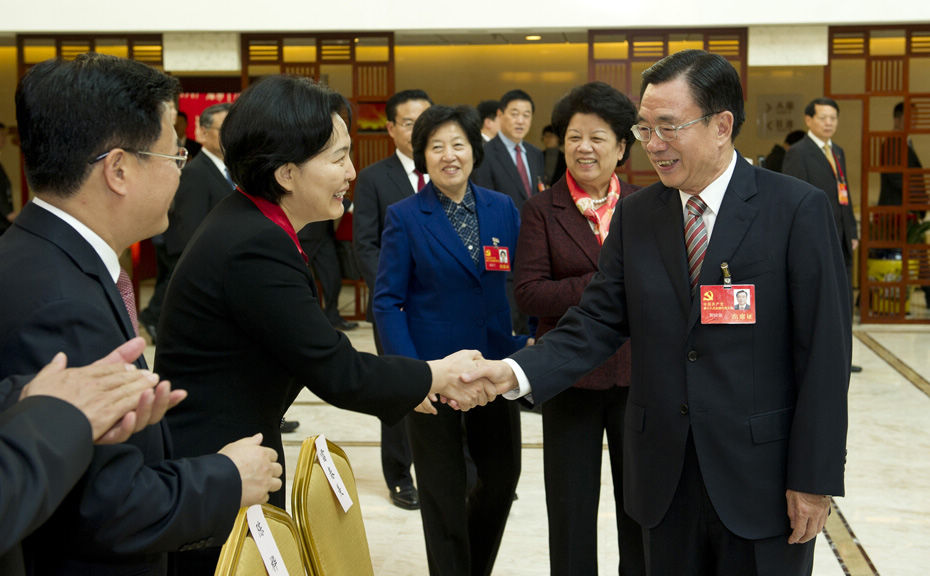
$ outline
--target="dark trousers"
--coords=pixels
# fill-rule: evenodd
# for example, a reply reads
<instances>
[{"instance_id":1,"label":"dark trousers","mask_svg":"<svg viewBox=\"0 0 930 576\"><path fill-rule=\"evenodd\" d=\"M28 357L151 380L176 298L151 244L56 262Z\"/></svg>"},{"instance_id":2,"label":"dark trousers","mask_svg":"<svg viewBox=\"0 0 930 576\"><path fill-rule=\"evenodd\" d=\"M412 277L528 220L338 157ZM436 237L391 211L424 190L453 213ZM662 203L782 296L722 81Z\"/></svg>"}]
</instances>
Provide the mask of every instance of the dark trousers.
<instances>
[{"instance_id":1,"label":"dark trousers","mask_svg":"<svg viewBox=\"0 0 930 576\"><path fill-rule=\"evenodd\" d=\"M410 472L412 460L412 455L404 418L396 424L390 426L381 421L381 458L383 475L389 490L393 492L395 486L400 486L402 489L413 486L413 480ZM372 321L376 349L379 355L384 354L377 328Z\"/></svg>"},{"instance_id":2,"label":"dark trousers","mask_svg":"<svg viewBox=\"0 0 930 576\"><path fill-rule=\"evenodd\" d=\"M429 571L432 576L486 576L491 574L519 478L521 462L521 440L519 407L515 403L500 399L485 406L476 408L463 414L441 404L437 405L438 415L414 413L407 416L408 432L416 468ZM476 466L477 482L472 491L467 489L463 436Z\"/></svg>"},{"instance_id":3,"label":"dark trousers","mask_svg":"<svg viewBox=\"0 0 930 576\"><path fill-rule=\"evenodd\" d=\"M795 576L810 575L813 567L814 539L805 544L788 545L788 533L761 540L750 540L739 537L726 528L719 518L708 495L699 466L692 438L689 433L684 465L676 492L665 516L657 526L644 531L647 574L654 576Z\"/></svg>"},{"instance_id":4,"label":"dark trousers","mask_svg":"<svg viewBox=\"0 0 930 576\"><path fill-rule=\"evenodd\" d=\"M625 408L629 389L617 387L607 390L568 389L542 404L544 470L549 532L550 573L554 576L572 575L585 576L597 574L597 520L600 490L604 432L607 437L615 503L620 558L618 572L622 576L641 576L645 574L642 531L638 523L625 513L623 506L622 441ZM570 474L567 469L568 462L573 467Z\"/></svg>"}]
</instances>

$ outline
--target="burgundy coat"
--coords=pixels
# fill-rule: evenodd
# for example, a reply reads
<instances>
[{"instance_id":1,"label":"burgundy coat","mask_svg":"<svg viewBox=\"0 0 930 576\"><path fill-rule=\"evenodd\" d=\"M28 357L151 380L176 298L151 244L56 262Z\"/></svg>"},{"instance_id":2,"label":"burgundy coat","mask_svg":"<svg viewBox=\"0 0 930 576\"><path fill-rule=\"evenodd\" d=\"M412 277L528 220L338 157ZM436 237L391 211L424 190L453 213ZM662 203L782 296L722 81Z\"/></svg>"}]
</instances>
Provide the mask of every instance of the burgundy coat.
<instances>
[{"instance_id":1,"label":"burgundy coat","mask_svg":"<svg viewBox=\"0 0 930 576\"><path fill-rule=\"evenodd\" d=\"M595 273L601 248L587 220L579 211L572 200L565 175L550 188L529 199L522 209L521 224L514 270L514 293L517 304L524 313L539 318L537 338L554 328L563 314L571 307L579 303L583 290ZM615 386L628 386L630 382L630 344L629 340L601 366L577 381L574 386L579 388L605 390ZM640 189L621 180L621 199Z\"/></svg>"}]
</instances>

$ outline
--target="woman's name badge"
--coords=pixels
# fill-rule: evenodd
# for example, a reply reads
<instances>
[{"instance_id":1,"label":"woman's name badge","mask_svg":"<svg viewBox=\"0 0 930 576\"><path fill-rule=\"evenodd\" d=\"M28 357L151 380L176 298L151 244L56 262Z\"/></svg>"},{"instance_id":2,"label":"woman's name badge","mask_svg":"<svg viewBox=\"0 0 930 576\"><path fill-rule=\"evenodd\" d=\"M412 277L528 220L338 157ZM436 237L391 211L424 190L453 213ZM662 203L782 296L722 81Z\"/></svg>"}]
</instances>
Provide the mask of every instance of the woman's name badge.
<instances>
[{"instance_id":1,"label":"woman's name badge","mask_svg":"<svg viewBox=\"0 0 930 576\"><path fill-rule=\"evenodd\" d=\"M754 285L704 285L700 286L699 291L701 310L701 324L755 324L756 318L754 291Z\"/></svg>"},{"instance_id":2,"label":"woman's name badge","mask_svg":"<svg viewBox=\"0 0 930 576\"><path fill-rule=\"evenodd\" d=\"M485 264L485 269L489 271L511 271L511 266L509 256L509 248L495 245L493 246L484 246L483 249Z\"/></svg>"}]
</instances>

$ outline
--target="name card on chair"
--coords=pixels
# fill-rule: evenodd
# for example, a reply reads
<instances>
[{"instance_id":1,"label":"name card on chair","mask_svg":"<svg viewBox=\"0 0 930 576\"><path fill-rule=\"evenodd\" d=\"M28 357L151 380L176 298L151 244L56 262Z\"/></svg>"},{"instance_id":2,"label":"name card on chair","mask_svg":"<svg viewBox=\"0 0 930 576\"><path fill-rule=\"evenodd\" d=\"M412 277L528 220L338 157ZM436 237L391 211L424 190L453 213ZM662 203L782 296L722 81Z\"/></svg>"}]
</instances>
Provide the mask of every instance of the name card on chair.
<instances>
[{"instance_id":1,"label":"name card on chair","mask_svg":"<svg viewBox=\"0 0 930 576\"><path fill-rule=\"evenodd\" d=\"M317 452L317 458L333 491L345 512L349 510L353 504L353 502L343 481L333 461L324 435L320 434L315 441L315 445Z\"/></svg>"},{"instance_id":2,"label":"name card on chair","mask_svg":"<svg viewBox=\"0 0 930 576\"><path fill-rule=\"evenodd\" d=\"M249 506L246 512L249 530L256 544L268 574L272 576L289 576L284 560L277 546L266 518L260 504Z\"/></svg>"}]
</instances>

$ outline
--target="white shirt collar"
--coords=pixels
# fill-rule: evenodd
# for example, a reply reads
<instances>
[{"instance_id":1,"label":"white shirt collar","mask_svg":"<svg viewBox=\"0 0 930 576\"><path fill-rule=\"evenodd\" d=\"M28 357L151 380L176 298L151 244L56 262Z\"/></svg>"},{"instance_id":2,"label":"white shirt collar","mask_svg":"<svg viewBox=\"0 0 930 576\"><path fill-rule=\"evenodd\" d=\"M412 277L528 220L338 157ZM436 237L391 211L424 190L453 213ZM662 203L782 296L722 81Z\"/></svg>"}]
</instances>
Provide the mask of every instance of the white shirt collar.
<instances>
[{"instance_id":1,"label":"white shirt collar","mask_svg":"<svg viewBox=\"0 0 930 576\"><path fill-rule=\"evenodd\" d=\"M513 156L515 147L519 144L522 144L522 141L519 143L514 142L505 136L502 131L498 131L498 135L507 148Z\"/></svg>"},{"instance_id":2,"label":"white shirt collar","mask_svg":"<svg viewBox=\"0 0 930 576\"><path fill-rule=\"evenodd\" d=\"M408 157L399 150L396 150L396 155L400 161L405 171L408 175L413 173L415 169L415 164L412 158Z\"/></svg>"},{"instance_id":3,"label":"white shirt collar","mask_svg":"<svg viewBox=\"0 0 930 576\"><path fill-rule=\"evenodd\" d=\"M58 217L75 230L84 240L88 242L101 259L115 283L117 282L121 269L118 256L114 250L98 235L92 230L73 216L57 207L52 205L38 197L34 197L32 201L35 205L49 212Z\"/></svg>"},{"instance_id":4,"label":"white shirt collar","mask_svg":"<svg viewBox=\"0 0 930 576\"><path fill-rule=\"evenodd\" d=\"M720 176L719 176L699 193L700 197L708 207L703 216L709 240L712 231L716 216L719 212L725 193L735 169L737 158L737 153L734 148L732 157L728 166ZM687 215L686 204L692 195L679 191L683 214Z\"/></svg>"},{"instance_id":5,"label":"white shirt collar","mask_svg":"<svg viewBox=\"0 0 930 576\"><path fill-rule=\"evenodd\" d=\"M218 169L220 173L226 176L226 167L224 162L218 157L211 152L205 147L202 147L200 153L202 153L214 163Z\"/></svg>"},{"instance_id":6,"label":"white shirt collar","mask_svg":"<svg viewBox=\"0 0 930 576\"><path fill-rule=\"evenodd\" d=\"M832 148L832 140L829 140L826 142L823 141L816 136L810 131L806 134L817 144L818 148L822 149L826 145L830 145Z\"/></svg>"}]
</instances>

